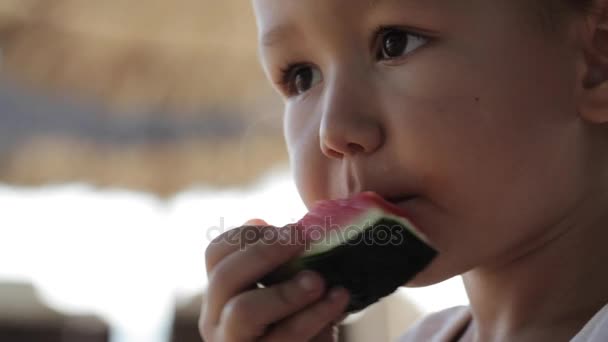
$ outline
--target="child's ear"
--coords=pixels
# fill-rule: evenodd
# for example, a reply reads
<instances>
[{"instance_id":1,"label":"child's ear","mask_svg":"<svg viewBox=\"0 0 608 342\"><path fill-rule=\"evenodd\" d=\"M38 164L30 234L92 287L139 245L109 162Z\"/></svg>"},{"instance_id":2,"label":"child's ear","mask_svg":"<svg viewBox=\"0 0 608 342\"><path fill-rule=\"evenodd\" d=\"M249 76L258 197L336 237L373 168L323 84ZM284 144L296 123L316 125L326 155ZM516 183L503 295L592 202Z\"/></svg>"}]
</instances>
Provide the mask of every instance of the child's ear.
<instances>
[{"instance_id":1,"label":"child's ear","mask_svg":"<svg viewBox=\"0 0 608 342\"><path fill-rule=\"evenodd\" d=\"M594 10L588 14L585 22L584 37L584 70L582 82L582 97L579 109L580 114L585 120L595 123L608 123L608 0L596 0Z\"/></svg>"}]
</instances>

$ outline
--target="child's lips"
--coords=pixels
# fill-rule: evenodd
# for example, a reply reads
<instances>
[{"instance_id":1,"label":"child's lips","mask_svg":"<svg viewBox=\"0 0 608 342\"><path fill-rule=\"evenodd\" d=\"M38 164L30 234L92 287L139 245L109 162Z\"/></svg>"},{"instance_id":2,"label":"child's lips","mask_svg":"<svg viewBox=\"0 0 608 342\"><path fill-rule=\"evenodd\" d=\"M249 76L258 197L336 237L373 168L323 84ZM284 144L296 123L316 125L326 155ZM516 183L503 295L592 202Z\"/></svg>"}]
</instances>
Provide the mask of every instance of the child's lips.
<instances>
[{"instance_id":1,"label":"child's lips","mask_svg":"<svg viewBox=\"0 0 608 342\"><path fill-rule=\"evenodd\" d=\"M405 195L401 195L384 197L386 201L399 208L400 209L404 210L405 213L409 216L412 214L409 209L414 201L416 201L419 197L419 195L412 194L409 194Z\"/></svg>"},{"instance_id":2,"label":"child's lips","mask_svg":"<svg viewBox=\"0 0 608 342\"><path fill-rule=\"evenodd\" d=\"M387 201L404 212L407 216L409 218L413 220L415 219L414 214L413 206L416 201L420 199L420 196L416 195L406 195L402 196L398 196L394 197L386 198ZM414 224L418 223L414 221Z\"/></svg>"},{"instance_id":3,"label":"child's lips","mask_svg":"<svg viewBox=\"0 0 608 342\"><path fill-rule=\"evenodd\" d=\"M413 194L410 194L406 195L401 195L385 197L387 201L396 205L402 204L409 201L416 199L418 195Z\"/></svg>"},{"instance_id":4,"label":"child's lips","mask_svg":"<svg viewBox=\"0 0 608 342\"><path fill-rule=\"evenodd\" d=\"M421 210L415 210L418 208L417 203L424 198L419 195L406 195L402 196L398 196L386 198L385 199L389 202L403 211L416 227L419 232L426 238L428 243L429 235L424 226L419 222L421 218L419 215Z\"/></svg>"}]
</instances>

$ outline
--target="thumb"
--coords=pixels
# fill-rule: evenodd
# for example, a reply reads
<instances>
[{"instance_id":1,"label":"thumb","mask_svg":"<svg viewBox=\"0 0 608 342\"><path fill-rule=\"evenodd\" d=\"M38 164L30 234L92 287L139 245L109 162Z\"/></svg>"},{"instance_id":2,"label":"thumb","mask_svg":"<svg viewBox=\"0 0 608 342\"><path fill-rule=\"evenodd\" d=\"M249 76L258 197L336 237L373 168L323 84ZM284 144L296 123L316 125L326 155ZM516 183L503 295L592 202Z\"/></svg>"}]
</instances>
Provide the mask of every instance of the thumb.
<instances>
[{"instance_id":1,"label":"thumb","mask_svg":"<svg viewBox=\"0 0 608 342\"><path fill-rule=\"evenodd\" d=\"M253 218L255 219L250 219L245 222L244 225L247 226L268 226L269 224L265 221L261 219L257 218Z\"/></svg>"},{"instance_id":2,"label":"thumb","mask_svg":"<svg viewBox=\"0 0 608 342\"><path fill-rule=\"evenodd\" d=\"M310 341L312 342L335 342L339 341L339 326L336 324L331 324L326 327L316 336Z\"/></svg>"}]
</instances>

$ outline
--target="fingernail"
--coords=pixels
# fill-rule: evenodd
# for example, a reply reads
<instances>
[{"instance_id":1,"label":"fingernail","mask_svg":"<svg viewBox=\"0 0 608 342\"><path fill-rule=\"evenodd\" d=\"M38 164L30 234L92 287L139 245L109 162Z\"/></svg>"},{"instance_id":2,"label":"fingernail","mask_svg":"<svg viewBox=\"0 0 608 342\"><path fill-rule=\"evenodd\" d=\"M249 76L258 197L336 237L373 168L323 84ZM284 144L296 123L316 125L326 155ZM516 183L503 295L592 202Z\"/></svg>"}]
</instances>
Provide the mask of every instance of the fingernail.
<instances>
[{"instance_id":1,"label":"fingernail","mask_svg":"<svg viewBox=\"0 0 608 342\"><path fill-rule=\"evenodd\" d=\"M335 288L331 290L328 296L328 300L332 302L335 302L340 300L345 294L345 289L341 288Z\"/></svg>"},{"instance_id":2,"label":"fingernail","mask_svg":"<svg viewBox=\"0 0 608 342\"><path fill-rule=\"evenodd\" d=\"M250 219L246 221L243 225L261 226L267 225L267 224L264 220L256 218L252 219Z\"/></svg>"},{"instance_id":3,"label":"fingernail","mask_svg":"<svg viewBox=\"0 0 608 342\"><path fill-rule=\"evenodd\" d=\"M304 290L308 292L310 292L316 290L318 285L318 282L315 276L310 272L304 271L298 277L298 285Z\"/></svg>"}]
</instances>

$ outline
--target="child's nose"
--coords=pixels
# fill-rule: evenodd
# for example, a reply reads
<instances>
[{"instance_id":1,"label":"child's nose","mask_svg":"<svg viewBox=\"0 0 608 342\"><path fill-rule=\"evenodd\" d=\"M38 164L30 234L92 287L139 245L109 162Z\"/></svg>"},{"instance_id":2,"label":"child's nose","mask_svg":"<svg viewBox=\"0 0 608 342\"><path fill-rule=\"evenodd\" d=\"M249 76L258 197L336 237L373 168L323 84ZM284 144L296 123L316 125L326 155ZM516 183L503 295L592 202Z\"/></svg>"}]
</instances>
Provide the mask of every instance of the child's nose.
<instances>
[{"instance_id":1,"label":"child's nose","mask_svg":"<svg viewBox=\"0 0 608 342\"><path fill-rule=\"evenodd\" d=\"M351 157L357 154L372 154L384 144L384 131L377 108L373 106L371 97L362 94L352 87L339 87L335 85L329 89L325 96L319 134L321 151L327 156L331 158L341 159L347 157Z\"/></svg>"}]
</instances>

